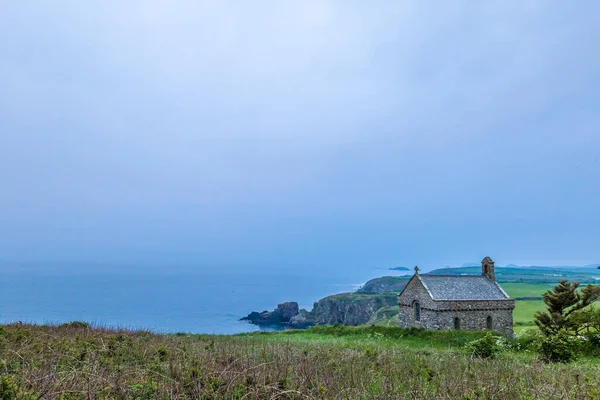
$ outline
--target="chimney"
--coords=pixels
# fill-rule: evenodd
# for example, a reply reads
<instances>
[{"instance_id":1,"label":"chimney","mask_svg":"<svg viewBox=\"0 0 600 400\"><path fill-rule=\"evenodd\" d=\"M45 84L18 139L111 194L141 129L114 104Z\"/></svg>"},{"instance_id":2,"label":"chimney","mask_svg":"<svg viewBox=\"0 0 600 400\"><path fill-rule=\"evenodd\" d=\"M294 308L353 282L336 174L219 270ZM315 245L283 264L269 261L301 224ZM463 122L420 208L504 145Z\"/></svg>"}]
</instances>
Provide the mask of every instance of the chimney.
<instances>
[{"instance_id":1,"label":"chimney","mask_svg":"<svg viewBox=\"0 0 600 400\"><path fill-rule=\"evenodd\" d=\"M495 281L495 274L494 261L489 257L485 257L482 261L482 275L486 276L490 279L494 281Z\"/></svg>"}]
</instances>

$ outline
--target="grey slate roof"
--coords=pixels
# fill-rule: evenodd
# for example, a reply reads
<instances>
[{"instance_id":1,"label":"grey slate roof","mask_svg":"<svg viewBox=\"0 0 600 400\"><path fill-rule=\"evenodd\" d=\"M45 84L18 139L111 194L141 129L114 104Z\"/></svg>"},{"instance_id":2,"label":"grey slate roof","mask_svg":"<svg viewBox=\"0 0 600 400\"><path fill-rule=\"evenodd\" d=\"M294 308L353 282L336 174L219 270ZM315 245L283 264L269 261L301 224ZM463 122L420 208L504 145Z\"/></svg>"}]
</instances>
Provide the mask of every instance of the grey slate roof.
<instances>
[{"instance_id":1,"label":"grey slate roof","mask_svg":"<svg viewBox=\"0 0 600 400\"><path fill-rule=\"evenodd\" d=\"M422 274L418 276L432 296L433 300L504 300L509 298L498 284L485 276L435 275Z\"/></svg>"}]
</instances>

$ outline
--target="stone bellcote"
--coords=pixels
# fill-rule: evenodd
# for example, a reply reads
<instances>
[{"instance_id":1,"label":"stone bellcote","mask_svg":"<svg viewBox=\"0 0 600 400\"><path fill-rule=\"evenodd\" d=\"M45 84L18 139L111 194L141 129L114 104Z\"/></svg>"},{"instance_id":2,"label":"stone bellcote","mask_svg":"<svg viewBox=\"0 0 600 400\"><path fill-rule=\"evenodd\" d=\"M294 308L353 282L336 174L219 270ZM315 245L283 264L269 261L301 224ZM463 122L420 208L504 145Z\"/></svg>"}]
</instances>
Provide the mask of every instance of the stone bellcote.
<instances>
[{"instance_id":1,"label":"stone bellcote","mask_svg":"<svg viewBox=\"0 0 600 400\"><path fill-rule=\"evenodd\" d=\"M482 261L482 275L486 276L490 279L494 281L495 281L495 272L494 261L489 257L485 257Z\"/></svg>"}]
</instances>

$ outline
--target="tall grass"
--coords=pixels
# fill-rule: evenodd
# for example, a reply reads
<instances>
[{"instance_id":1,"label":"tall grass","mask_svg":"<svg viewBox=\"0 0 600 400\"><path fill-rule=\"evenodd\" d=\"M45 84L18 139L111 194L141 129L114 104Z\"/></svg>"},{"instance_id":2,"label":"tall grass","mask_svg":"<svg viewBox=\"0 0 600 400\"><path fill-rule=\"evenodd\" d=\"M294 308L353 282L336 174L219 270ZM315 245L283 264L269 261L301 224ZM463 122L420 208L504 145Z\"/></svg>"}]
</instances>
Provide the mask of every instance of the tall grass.
<instances>
[{"instance_id":1,"label":"tall grass","mask_svg":"<svg viewBox=\"0 0 600 400\"><path fill-rule=\"evenodd\" d=\"M600 398L600 366L588 363L554 365L538 362L535 358L505 354L493 360L471 358L460 346L471 334L447 336L448 348L444 349L393 345L420 338L435 342L444 340L444 333L381 327L365 328L317 327L305 332L227 336L189 335L164 335L78 326L7 325L0 328L0 399L215 399L419 399L426 398L499 399L554 398L585 399Z\"/></svg>"}]
</instances>

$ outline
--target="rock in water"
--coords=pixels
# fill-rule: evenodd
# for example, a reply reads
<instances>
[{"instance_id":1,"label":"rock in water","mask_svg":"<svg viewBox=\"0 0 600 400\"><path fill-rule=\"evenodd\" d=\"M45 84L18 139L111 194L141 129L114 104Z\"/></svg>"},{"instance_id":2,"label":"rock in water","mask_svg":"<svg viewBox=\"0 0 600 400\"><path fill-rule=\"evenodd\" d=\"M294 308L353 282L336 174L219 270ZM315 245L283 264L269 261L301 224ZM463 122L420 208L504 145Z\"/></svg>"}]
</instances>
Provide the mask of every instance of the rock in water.
<instances>
[{"instance_id":1,"label":"rock in water","mask_svg":"<svg viewBox=\"0 0 600 400\"><path fill-rule=\"evenodd\" d=\"M299 307L297 302L284 302L286 303L279 304L274 312L275 313L281 316L282 321L288 322L294 317L299 314Z\"/></svg>"},{"instance_id":2,"label":"rock in water","mask_svg":"<svg viewBox=\"0 0 600 400\"><path fill-rule=\"evenodd\" d=\"M247 316L241 319L257 325L281 325L288 324L290 320L299 314L298 302L284 302L286 303L279 304L273 312L264 311L260 313L256 312L252 312Z\"/></svg>"},{"instance_id":3,"label":"rock in water","mask_svg":"<svg viewBox=\"0 0 600 400\"><path fill-rule=\"evenodd\" d=\"M315 325L314 321L310 320L304 315L299 314L299 315L294 316L290 321L288 325L289 329L305 329Z\"/></svg>"}]
</instances>

